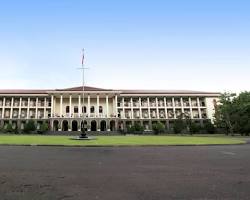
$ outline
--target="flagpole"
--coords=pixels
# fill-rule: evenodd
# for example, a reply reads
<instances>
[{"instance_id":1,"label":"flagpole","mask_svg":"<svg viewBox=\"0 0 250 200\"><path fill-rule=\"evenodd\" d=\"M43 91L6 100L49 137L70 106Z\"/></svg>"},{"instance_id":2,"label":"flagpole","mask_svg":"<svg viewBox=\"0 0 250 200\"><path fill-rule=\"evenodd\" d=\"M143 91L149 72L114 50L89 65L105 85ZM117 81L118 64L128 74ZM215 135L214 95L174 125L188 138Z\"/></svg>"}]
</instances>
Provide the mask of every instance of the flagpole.
<instances>
[{"instance_id":1,"label":"flagpole","mask_svg":"<svg viewBox=\"0 0 250 200\"><path fill-rule=\"evenodd\" d=\"M82 114L83 118L83 125L82 129L83 128L82 132L85 133L85 129L84 118L84 97L85 99L84 91L85 87L84 89L85 85L85 80L84 65L84 49L82 49L82 89L83 101L82 112L83 116Z\"/></svg>"}]
</instances>

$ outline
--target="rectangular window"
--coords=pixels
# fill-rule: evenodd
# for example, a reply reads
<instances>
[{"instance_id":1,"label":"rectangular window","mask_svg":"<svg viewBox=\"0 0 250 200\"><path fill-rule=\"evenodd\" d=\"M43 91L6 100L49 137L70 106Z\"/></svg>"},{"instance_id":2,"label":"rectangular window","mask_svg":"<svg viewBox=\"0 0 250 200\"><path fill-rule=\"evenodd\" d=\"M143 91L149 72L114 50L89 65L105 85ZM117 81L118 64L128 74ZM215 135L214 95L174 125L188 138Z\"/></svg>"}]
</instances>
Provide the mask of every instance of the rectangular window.
<instances>
[{"instance_id":1,"label":"rectangular window","mask_svg":"<svg viewBox=\"0 0 250 200\"><path fill-rule=\"evenodd\" d=\"M74 113L78 113L78 107L76 105L74 108Z\"/></svg>"}]
</instances>

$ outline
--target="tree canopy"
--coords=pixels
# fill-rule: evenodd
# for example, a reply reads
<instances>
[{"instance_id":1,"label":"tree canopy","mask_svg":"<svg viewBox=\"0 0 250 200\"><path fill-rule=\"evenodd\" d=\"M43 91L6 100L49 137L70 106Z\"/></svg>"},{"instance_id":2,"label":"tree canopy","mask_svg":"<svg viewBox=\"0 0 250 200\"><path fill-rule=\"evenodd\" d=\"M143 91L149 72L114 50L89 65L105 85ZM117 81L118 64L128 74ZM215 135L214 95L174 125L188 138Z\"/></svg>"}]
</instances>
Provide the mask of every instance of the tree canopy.
<instances>
[{"instance_id":1,"label":"tree canopy","mask_svg":"<svg viewBox=\"0 0 250 200\"><path fill-rule=\"evenodd\" d=\"M243 92L236 96L236 94L229 93L225 93L221 95L220 99L219 104L216 108L215 116L216 122L217 127L222 128L223 128L229 133L233 135L235 133L239 133L243 135L249 135L250 131L250 92Z\"/></svg>"}]
</instances>

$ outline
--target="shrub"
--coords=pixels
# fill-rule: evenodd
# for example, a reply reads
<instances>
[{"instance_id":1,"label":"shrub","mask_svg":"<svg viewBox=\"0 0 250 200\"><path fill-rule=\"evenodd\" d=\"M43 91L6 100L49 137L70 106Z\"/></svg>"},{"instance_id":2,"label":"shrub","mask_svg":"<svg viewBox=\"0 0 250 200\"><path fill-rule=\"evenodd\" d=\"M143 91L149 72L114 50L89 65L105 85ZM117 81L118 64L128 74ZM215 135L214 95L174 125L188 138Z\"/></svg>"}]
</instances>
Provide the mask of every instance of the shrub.
<instances>
[{"instance_id":1,"label":"shrub","mask_svg":"<svg viewBox=\"0 0 250 200\"><path fill-rule=\"evenodd\" d=\"M5 129L6 132L9 133L13 131L12 124L9 123L9 125L8 123Z\"/></svg>"},{"instance_id":2,"label":"shrub","mask_svg":"<svg viewBox=\"0 0 250 200\"><path fill-rule=\"evenodd\" d=\"M49 130L48 123L43 123L40 128L40 133L43 133Z\"/></svg>"},{"instance_id":3,"label":"shrub","mask_svg":"<svg viewBox=\"0 0 250 200\"><path fill-rule=\"evenodd\" d=\"M207 133L209 133L214 134L216 130L215 127L211 122L212 121L208 121L204 123L204 128Z\"/></svg>"},{"instance_id":4,"label":"shrub","mask_svg":"<svg viewBox=\"0 0 250 200\"><path fill-rule=\"evenodd\" d=\"M157 122L157 123L152 125L152 128L154 132L154 134L158 135L159 133L164 132L165 128L164 124L160 123L162 122Z\"/></svg>"},{"instance_id":5,"label":"shrub","mask_svg":"<svg viewBox=\"0 0 250 200\"><path fill-rule=\"evenodd\" d=\"M132 133L134 133L135 129L135 127L133 126L129 126L131 127L127 127L127 132Z\"/></svg>"},{"instance_id":6,"label":"shrub","mask_svg":"<svg viewBox=\"0 0 250 200\"><path fill-rule=\"evenodd\" d=\"M174 121L173 129L175 134L179 134L180 133L185 129L186 129L186 122L185 124L184 120L180 119L178 119Z\"/></svg>"},{"instance_id":7,"label":"shrub","mask_svg":"<svg viewBox=\"0 0 250 200\"><path fill-rule=\"evenodd\" d=\"M33 120L29 120L24 126L24 127L23 131L27 133L31 133L29 132L34 131L36 130L35 122Z\"/></svg>"},{"instance_id":8,"label":"shrub","mask_svg":"<svg viewBox=\"0 0 250 200\"><path fill-rule=\"evenodd\" d=\"M193 122L191 122L189 128L190 134L195 134L199 132L201 127L200 126Z\"/></svg>"},{"instance_id":9,"label":"shrub","mask_svg":"<svg viewBox=\"0 0 250 200\"><path fill-rule=\"evenodd\" d=\"M137 123L135 123L134 128L134 132L140 134L142 134L144 130L144 128L141 124Z\"/></svg>"}]
</instances>

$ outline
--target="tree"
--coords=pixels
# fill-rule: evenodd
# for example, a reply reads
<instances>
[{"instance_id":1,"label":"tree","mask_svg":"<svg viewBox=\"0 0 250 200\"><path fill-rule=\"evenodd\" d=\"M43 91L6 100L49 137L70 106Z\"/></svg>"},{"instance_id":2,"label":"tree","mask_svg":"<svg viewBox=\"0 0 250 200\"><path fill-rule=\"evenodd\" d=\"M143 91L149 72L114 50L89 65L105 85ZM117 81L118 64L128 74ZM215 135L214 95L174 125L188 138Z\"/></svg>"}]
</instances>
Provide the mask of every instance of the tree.
<instances>
[{"instance_id":1,"label":"tree","mask_svg":"<svg viewBox=\"0 0 250 200\"><path fill-rule=\"evenodd\" d=\"M13 131L12 124L8 123L10 124L7 124L5 131L9 133Z\"/></svg>"},{"instance_id":2,"label":"tree","mask_svg":"<svg viewBox=\"0 0 250 200\"><path fill-rule=\"evenodd\" d=\"M157 135L162 132L164 132L165 128L165 125L163 123L159 122L158 122L154 124L153 123L152 128L153 130L155 135Z\"/></svg>"},{"instance_id":3,"label":"tree","mask_svg":"<svg viewBox=\"0 0 250 200\"><path fill-rule=\"evenodd\" d=\"M216 130L214 124L212 124L210 120L206 120L208 121L204 121L204 128L207 133L214 134Z\"/></svg>"},{"instance_id":4,"label":"tree","mask_svg":"<svg viewBox=\"0 0 250 200\"><path fill-rule=\"evenodd\" d=\"M49 130L48 123L44 122L41 126L40 128L40 132L43 133Z\"/></svg>"},{"instance_id":5,"label":"tree","mask_svg":"<svg viewBox=\"0 0 250 200\"><path fill-rule=\"evenodd\" d=\"M237 97L235 94L225 93L221 95L220 100L220 105L217 106L215 115L215 119L216 125L220 128L224 128L232 135L233 135L235 131L243 135L249 135L250 131L250 92L243 92L238 95Z\"/></svg>"},{"instance_id":6,"label":"tree","mask_svg":"<svg viewBox=\"0 0 250 200\"><path fill-rule=\"evenodd\" d=\"M190 134L195 134L199 132L201 127L194 122L193 121L190 123L189 130Z\"/></svg>"},{"instance_id":7,"label":"tree","mask_svg":"<svg viewBox=\"0 0 250 200\"><path fill-rule=\"evenodd\" d=\"M34 131L36 130L35 122L33 120L29 120L24 126L24 127L23 131L27 133L31 133L29 132Z\"/></svg>"},{"instance_id":8,"label":"tree","mask_svg":"<svg viewBox=\"0 0 250 200\"><path fill-rule=\"evenodd\" d=\"M174 122L173 129L175 134L179 134L180 133L185 129L187 128L187 124L186 119L183 119L183 114L181 114L181 116L177 118Z\"/></svg>"},{"instance_id":9,"label":"tree","mask_svg":"<svg viewBox=\"0 0 250 200\"><path fill-rule=\"evenodd\" d=\"M232 115L235 110L235 106L233 105L233 101L236 95L237 94L231 93L225 93L220 96L219 104L216 108L215 118L216 122L216 124L221 128L225 128L232 136L234 132Z\"/></svg>"}]
</instances>

